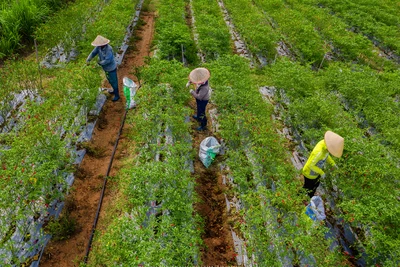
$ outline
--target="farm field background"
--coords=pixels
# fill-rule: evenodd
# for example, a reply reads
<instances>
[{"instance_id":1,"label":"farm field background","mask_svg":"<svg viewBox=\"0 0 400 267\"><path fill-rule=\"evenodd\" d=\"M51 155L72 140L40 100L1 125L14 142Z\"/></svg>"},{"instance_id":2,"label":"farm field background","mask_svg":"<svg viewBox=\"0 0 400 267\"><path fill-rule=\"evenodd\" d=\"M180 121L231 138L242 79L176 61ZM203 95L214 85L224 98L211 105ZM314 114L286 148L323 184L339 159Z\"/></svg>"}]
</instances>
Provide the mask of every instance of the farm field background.
<instances>
[{"instance_id":1,"label":"farm field background","mask_svg":"<svg viewBox=\"0 0 400 267\"><path fill-rule=\"evenodd\" d=\"M106 98L99 90L105 75L99 68L83 64L92 48L89 43L99 34L108 38L121 59L127 28L138 11L151 12L156 16L151 56L147 57L145 66L132 68L131 73L142 86L135 96L138 106L127 113L123 137L130 152L120 159L123 164L110 179L116 198L110 201L111 211L105 217L102 230L96 233L88 263L84 264L79 256L75 263L90 266L200 266L206 263L204 237L208 230L205 218L198 213L197 207L201 201L196 188L206 172L197 172L199 134L194 131L192 98L185 86L189 71L200 66L210 69L212 94L208 110L209 129L205 134L214 136L222 143L224 152L209 170L224 183L225 214L234 243L230 260L220 264L246 266L399 266L400 262L400 34L399 3L390 0L336 1L325 0L274 1L256 0L83 0L67 1L45 0L22 0L13 2L1 1L0 26L1 87L0 102L0 252L1 266L38 266L46 244L61 224L66 197L73 193L73 184L84 156L89 153L91 133L105 110L99 111ZM306 215L304 202L309 200L301 191L301 168L313 148L328 129L346 138L343 157L335 160L339 168L328 172L317 192L323 198L327 218L322 222L314 222Z\"/></svg>"}]
</instances>

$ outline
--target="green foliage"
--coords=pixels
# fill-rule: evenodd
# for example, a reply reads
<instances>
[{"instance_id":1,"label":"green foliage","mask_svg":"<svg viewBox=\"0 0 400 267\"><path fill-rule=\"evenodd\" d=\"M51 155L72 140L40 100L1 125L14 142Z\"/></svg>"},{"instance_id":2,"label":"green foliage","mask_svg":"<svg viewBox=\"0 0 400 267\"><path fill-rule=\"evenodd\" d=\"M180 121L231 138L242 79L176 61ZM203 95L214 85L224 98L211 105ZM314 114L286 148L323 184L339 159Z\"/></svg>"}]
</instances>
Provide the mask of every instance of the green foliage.
<instances>
[{"instance_id":1,"label":"green foliage","mask_svg":"<svg viewBox=\"0 0 400 267\"><path fill-rule=\"evenodd\" d=\"M347 262L339 249L329 250L333 240L325 239L326 227L312 225L304 213L304 197L298 194L301 184L288 154L297 143L289 141L275 131L285 125L298 131L306 147L305 157L326 130L333 130L346 138L343 158L336 159L339 169L328 173L323 183L329 197L334 199L336 207L326 206L332 218L341 218L356 231L358 238L355 247L367 255L367 265L396 266L399 261L399 167L399 75L395 64L381 57L377 48L362 33L376 36L382 44L395 50L399 7L386 0L376 2L363 0L357 4L339 1L308 1L230 1L224 1L232 20L252 53L267 56L271 65L252 72L245 59L230 55L230 41L216 1L193 1L200 48L207 53L207 66L211 71L210 85L213 89L212 101L218 110L217 118L220 131L214 134L223 138L228 148L224 159L229 168L225 173L234 180L231 190L241 201L243 208L235 213L239 219L232 223L246 241L246 249L256 266L282 266L288 261L299 266L306 262L320 266L344 266ZM157 57L147 61L149 65L139 70L140 78L146 83L137 93L138 108L128 114L127 123L133 126L129 136L136 145L136 158L130 159L118 175L119 189L126 202L107 229L96 235L92 265L200 265L202 222L194 212L193 205L197 200L188 162L194 158L190 135L191 125L184 122L191 112L186 106L191 97L184 87L190 70L181 66L182 48L188 62L195 65L198 61L185 10L189 2L164 0L157 3L158 14L156 34ZM2 115L19 121L19 126L9 133L0 135L0 205L5 216L0 217L1 249L5 248L15 254L15 248L6 247L15 229L15 222L37 214L53 201L62 197L67 189L64 176L72 171L71 145L75 143L97 94L102 72L99 68L81 67L91 48L90 43L97 34L103 34L118 46L132 14L135 1L77 0L34 31L42 53L61 42L67 47L76 46L81 53L76 63L69 63L56 70L41 70L40 78L36 62L6 61L0 72ZM1 35L0 44L5 50L17 47L20 38L29 38L34 27L48 17L49 9L26 5L30 2L58 6L58 1L25 0L4 4L0 15ZM258 85L276 86L277 90L273 101L284 109L282 121L275 121L275 107L261 98ZM14 94L26 90L34 92L38 97L27 102L17 115L10 105ZM300 62L276 57L276 43L282 40L290 45ZM75 227L73 221L63 218L48 225L54 232L64 231L63 238ZM16 14L20 17L16 23L8 23ZM328 54L334 56L333 60L322 59ZM110 16L119 18L110 22Z\"/></svg>"},{"instance_id":2,"label":"green foliage","mask_svg":"<svg viewBox=\"0 0 400 267\"><path fill-rule=\"evenodd\" d=\"M400 33L398 29L399 21L397 14L398 14L399 10L391 1L363 1L355 3L350 3L346 1L339 1L326 0L318 2L335 12L336 16L340 17L346 21L350 26L354 27L356 31L359 31L371 38L376 38L381 43L382 47L387 47L398 54L400 53Z\"/></svg>"},{"instance_id":3,"label":"green foliage","mask_svg":"<svg viewBox=\"0 0 400 267\"><path fill-rule=\"evenodd\" d=\"M170 60L174 59L180 61L184 60L181 58L184 56L189 64L196 64L198 61L195 45L193 40L191 37L191 33L185 19L185 1L178 1L170 0L168 1L161 1L157 3L157 7L159 15L156 24L156 34L155 36L156 46L158 50L157 54L160 59L166 59Z\"/></svg>"},{"instance_id":4,"label":"green foliage","mask_svg":"<svg viewBox=\"0 0 400 267\"><path fill-rule=\"evenodd\" d=\"M11 255L17 255L19 249L12 246L11 236L15 233L15 221L22 222L29 218L45 212L51 203L62 198L68 190L65 177L72 172L75 159L73 147L76 143L79 135L87 122L87 114L94 104L102 78L100 68L84 67L83 62L86 56L81 54L76 62L70 62L57 69L39 69L36 62L28 59L23 61L10 60L5 63L0 72L1 88L2 93L0 97L2 118L7 118L7 123L14 121L18 123L13 130L1 135L0 158L1 163L0 180L0 201L1 211L0 224L1 256L6 264L17 261ZM92 48L87 40L78 40L82 33L82 19L96 10L92 3L85 1L87 5L83 5L82 1L78 1L61 12L58 20L54 20L41 26L37 33L43 33L42 38L39 42L39 51L43 51L61 42L66 44L70 39L87 50ZM103 10L108 13L116 14L116 9L121 16L119 22L105 27L105 34L112 32L112 41L121 42L127 25L131 18L134 9L133 2L113 1L109 8ZM75 225L73 220L65 215L58 221L52 221L48 226L56 237L62 239L71 234ZM17 93L32 92L33 98L25 98L25 103L16 105L12 101ZM107 14L100 13L90 25L100 29L102 24L108 24ZM25 8L18 13L26 19L32 19L28 15L24 16ZM29 228L19 229L20 234L26 234ZM23 4L27 1L17 1ZM74 31L68 31L70 26ZM126 12L119 12L122 8Z\"/></svg>"},{"instance_id":5,"label":"green foliage","mask_svg":"<svg viewBox=\"0 0 400 267\"><path fill-rule=\"evenodd\" d=\"M365 249L369 263L376 261L383 263L398 259L399 255L390 251L398 251L399 245L399 238L398 231L391 231L393 224L398 224L398 201L396 197L399 191L397 179L399 172L397 165L399 157L399 148L398 143L393 134L398 128L393 125L398 122L398 104L393 101L393 95L397 95L397 87L393 86L399 78L398 73L378 73L367 67L357 66L350 68L345 64L331 64L326 70L315 73L306 68L282 61L266 69L265 75L270 83L285 89L285 95L279 94L276 100L286 108L286 122L300 132L305 143L310 151L315 143L320 140L324 132L329 129L345 137L345 150L343 159L336 159L340 169L327 176L325 186L332 191L339 189L343 194L335 198L336 205L339 206L344 218L358 233L359 239L357 244ZM376 127L376 134L366 134L370 127ZM304 80L309 83L300 82Z\"/></svg>"},{"instance_id":6,"label":"green foliage","mask_svg":"<svg viewBox=\"0 0 400 267\"><path fill-rule=\"evenodd\" d=\"M222 14L217 2L212 0L204 0L202 1L193 1L192 3L194 14L196 32L198 35L198 43L201 50L205 55L207 61L216 59L220 56L226 54L231 54L233 45L230 40L230 33L223 19Z\"/></svg>"},{"instance_id":7,"label":"green foliage","mask_svg":"<svg viewBox=\"0 0 400 267\"><path fill-rule=\"evenodd\" d=\"M0 8L0 59L10 55L17 49L22 47L22 42L32 41L32 34L39 25L47 19L51 12L61 7L63 2L60 0L20 0L16 1L13 1L7 5L3 3Z\"/></svg>"},{"instance_id":8,"label":"green foliage","mask_svg":"<svg viewBox=\"0 0 400 267\"><path fill-rule=\"evenodd\" d=\"M182 105L182 100L190 97L187 91L181 90L186 82L187 70L183 68L181 64L175 61L170 62L153 59L148 66L143 69L143 80L149 81L138 91L137 97L141 107L129 114L126 123L133 125L132 132L129 136L135 141L137 157L128 161L120 174L120 188L123 195L128 201L127 206L119 207L122 211L121 215L116 217L104 233L99 235L90 264L95 267L99 264L114 265L122 264L132 266L141 264L154 266L163 265L195 265L200 263L199 250L201 241L200 237L199 218L193 215L196 198L194 194L194 182L190 172L188 161L192 160L192 146L189 133L190 125L183 119L190 114L190 110ZM161 75L154 77L155 72ZM147 80L147 76L154 78Z\"/></svg>"},{"instance_id":9,"label":"green foliage","mask_svg":"<svg viewBox=\"0 0 400 267\"><path fill-rule=\"evenodd\" d=\"M114 49L114 52L117 53L119 49L119 45L123 42L125 32L127 26L130 22L134 13L135 7L139 0L130 0L128 1L110 1L109 4L103 7L102 12L97 14L90 14L90 18L95 15L96 20L91 23L87 23L86 30L84 34L84 40L80 44L84 53L88 54L93 47L88 46L96 37L97 35L101 35L109 39ZM113 18L118 18L118 20L111 19Z\"/></svg>"},{"instance_id":10,"label":"green foliage","mask_svg":"<svg viewBox=\"0 0 400 267\"><path fill-rule=\"evenodd\" d=\"M321 36L315 30L312 24L307 21L302 14L292 9L286 7L284 3L277 4L277 2L263 1L257 1L253 1L255 5L269 15L275 24L277 31L281 32L281 36L285 36L284 39L286 41L294 48L292 53L296 53L298 59L302 62L319 66L325 55L328 51L328 48L324 46Z\"/></svg>"},{"instance_id":11,"label":"green foliage","mask_svg":"<svg viewBox=\"0 0 400 267\"><path fill-rule=\"evenodd\" d=\"M353 61L362 63L371 66L372 68L379 69L386 67L395 68L394 64L380 55L379 51L369 39L365 36L356 32L348 30L349 25L340 18L332 14L332 11L328 8L320 8L317 1L289 1L286 3L290 3L290 7L304 16L321 35L324 39L325 45L330 47L329 53L334 57L334 60Z\"/></svg>"},{"instance_id":12,"label":"green foliage","mask_svg":"<svg viewBox=\"0 0 400 267\"><path fill-rule=\"evenodd\" d=\"M62 240L69 239L71 235L75 233L77 226L76 220L67 213L62 214L58 220L53 218L49 221L44 230L50 234L52 235L52 239L56 241L60 241Z\"/></svg>"},{"instance_id":13,"label":"green foliage","mask_svg":"<svg viewBox=\"0 0 400 267\"><path fill-rule=\"evenodd\" d=\"M300 182L296 179L297 171L293 168L287 153L289 146L286 140L273 129L281 126L271 119L275 109L263 100L254 81L246 60L237 56L226 56L207 65L212 74L210 81L214 90L213 99L218 107L218 122L220 126L220 134L228 146L226 162L229 167L229 174L233 179L234 183L232 191L241 199L244 208L238 213L244 218L238 222L241 234L246 238L246 251L255 257L254 262L262 266L283 266L287 257L295 264L302 262L313 262L308 256L312 254L318 265L333 266L342 260L342 256L338 253L333 252L327 253L331 241L323 238L326 228L322 227L312 227L309 220L303 213L303 196L299 195Z\"/></svg>"},{"instance_id":14,"label":"green foliage","mask_svg":"<svg viewBox=\"0 0 400 267\"><path fill-rule=\"evenodd\" d=\"M277 43L281 37L280 37L279 33L275 32L267 16L261 12L259 8L254 5L254 0L253 2L246 0L229 0L223 2L229 13L233 21L234 26L238 29L240 34L253 54L257 55L261 55L265 57L270 61L273 61L277 53L275 48ZM245 15L246 14L251 14L251 16Z\"/></svg>"}]
</instances>

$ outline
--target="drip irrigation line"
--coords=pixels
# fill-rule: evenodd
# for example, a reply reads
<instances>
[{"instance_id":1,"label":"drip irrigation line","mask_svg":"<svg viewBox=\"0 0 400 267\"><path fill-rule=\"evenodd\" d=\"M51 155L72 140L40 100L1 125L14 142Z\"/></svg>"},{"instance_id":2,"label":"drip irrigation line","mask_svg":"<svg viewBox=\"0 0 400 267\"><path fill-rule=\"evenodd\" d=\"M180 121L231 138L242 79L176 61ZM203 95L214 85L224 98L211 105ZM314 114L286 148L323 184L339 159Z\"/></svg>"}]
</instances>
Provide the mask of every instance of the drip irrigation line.
<instances>
[{"instance_id":1,"label":"drip irrigation line","mask_svg":"<svg viewBox=\"0 0 400 267\"><path fill-rule=\"evenodd\" d=\"M112 153L107 170L106 175L104 179L101 193L95 218L92 226L92 230L91 233L87 247L86 252L84 259L84 263L86 264L88 259L89 253L90 253L93 239L96 229L99 216L103 200L107 182L112 165L113 161L120 138L129 109L126 109L122 119L120 127ZM136 91L138 91L142 86L142 84L140 84Z\"/></svg>"},{"instance_id":2,"label":"drip irrigation line","mask_svg":"<svg viewBox=\"0 0 400 267\"><path fill-rule=\"evenodd\" d=\"M87 247L86 252L84 259L84 263L86 264L88 259L88 256L90 252L93 239L95 233L98 220L103 200L107 182L109 174L110 173L113 161L119 141L123 128L128 110L128 108L124 113L123 117L117 137L110 160L106 174L105 178L104 179L101 193L95 218L93 223L92 230Z\"/></svg>"}]
</instances>

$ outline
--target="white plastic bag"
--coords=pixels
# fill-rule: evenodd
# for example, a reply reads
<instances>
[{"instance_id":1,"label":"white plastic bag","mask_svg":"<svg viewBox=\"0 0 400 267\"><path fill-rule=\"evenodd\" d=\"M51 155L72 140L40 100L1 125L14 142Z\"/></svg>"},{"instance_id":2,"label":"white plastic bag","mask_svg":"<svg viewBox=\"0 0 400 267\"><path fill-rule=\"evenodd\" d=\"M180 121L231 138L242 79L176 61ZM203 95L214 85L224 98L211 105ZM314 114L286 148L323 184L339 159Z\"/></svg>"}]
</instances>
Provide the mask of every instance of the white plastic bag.
<instances>
[{"instance_id":1,"label":"white plastic bag","mask_svg":"<svg viewBox=\"0 0 400 267\"><path fill-rule=\"evenodd\" d=\"M137 106L134 100L134 97L136 93L137 87L136 83L130 79L124 76L123 81L124 89L123 87L124 94L126 98L126 109L131 109Z\"/></svg>"},{"instance_id":2,"label":"white plastic bag","mask_svg":"<svg viewBox=\"0 0 400 267\"><path fill-rule=\"evenodd\" d=\"M314 221L321 221L325 219L326 218L323 200L322 199L320 196L313 196L311 199L310 203L307 205L305 213Z\"/></svg>"},{"instance_id":3,"label":"white plastic bag","mask_svg":"<svg viewBox=\"0 0 400 267\"><path fill-rule=\"evenodd\" d=\"M208 168L214 160L217 154L219 153L220 149L220 145L215 137L206 137L200 144L199 157L202 162L206 168Z\"/></svg>"}]
</instances>

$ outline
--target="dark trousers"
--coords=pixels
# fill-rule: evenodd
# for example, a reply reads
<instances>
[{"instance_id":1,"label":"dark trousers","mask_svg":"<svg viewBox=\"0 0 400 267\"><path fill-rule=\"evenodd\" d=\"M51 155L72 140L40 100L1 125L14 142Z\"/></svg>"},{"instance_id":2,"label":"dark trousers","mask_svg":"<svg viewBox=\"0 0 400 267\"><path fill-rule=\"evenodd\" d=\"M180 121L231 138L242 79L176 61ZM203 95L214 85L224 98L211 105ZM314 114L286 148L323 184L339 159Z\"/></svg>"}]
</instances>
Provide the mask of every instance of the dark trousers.
<instances>
[{"instance_id":1,"label":"dark trousers","mask_svg":"<svg viewBox=\"0 0 400 267\"><path fill-rule=\"evenodd\" d=\"M200 100L196 99L197 109L197 117L201 127L206 127L207 125L206 109L207 103L208 105L208 100Z\"/></svg>"},{"instance_id":2,"label":"dark trousers","mask_svg":"<svg viewBox=\"0 0 400 267\"><path fill-rule=\"evenodd\" d=\"M314 195L318 186L319 186L320 182L320 176L314 179L310 179L304 176L304 183L303 187L306 191L309 197L312 198Z\"/></svg>"},{"instance_id":3,"label":"dark trousers","mask_svg":"<svg viewBox=\"0 0 400 267\"><path fill-rule=\"evenodd\" d=\"M118 80L117 73L117 69L114 70L109 72L105 72L107 79L112 87L113 88L113 92L115 96L119 97Z\"/></svg>"}]
</instances>

